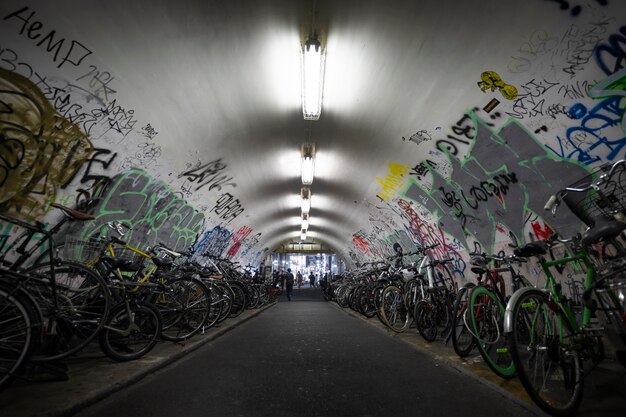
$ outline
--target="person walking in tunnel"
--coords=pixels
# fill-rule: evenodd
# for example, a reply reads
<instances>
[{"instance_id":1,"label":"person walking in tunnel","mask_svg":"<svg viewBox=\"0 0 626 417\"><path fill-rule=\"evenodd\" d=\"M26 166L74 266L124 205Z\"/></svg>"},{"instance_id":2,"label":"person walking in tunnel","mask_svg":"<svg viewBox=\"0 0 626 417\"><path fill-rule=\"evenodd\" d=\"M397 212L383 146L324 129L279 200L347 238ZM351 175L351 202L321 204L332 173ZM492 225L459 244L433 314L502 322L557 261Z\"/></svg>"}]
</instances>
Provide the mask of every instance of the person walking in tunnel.
<instances>
[{"instance_id":1,"label":"person walking in tunnel","mask_svg":"<svg viewBox=\"0 0 626 417\"><path fill-rule=\"evenodd\" d=\"M296 275L296 281L299 289L300 288L301 288L303 281L303 276L301 272L299 270Z\"/></svg>"},{"instance_id":2,"label":"person walking in tunnel","mask_svg":"<svg viewBox=\"0 0 626 417\"><path fill-rule=\"evenodd\" d=\"M275 287L279 286L280 282L280 278L279 273L277 269L276 268L273 272L272 277L273 278L272 282L272 286Z\"/></svg>"},{"instance_id":3,"label":"person walking in tunnel","mask_svg":"<svg viewBox=\"0 0 626 417\"><path fill-rule=\"evenodd\" d=\"M309 280L310 288L316 287L315 286L315 284L316 278L312 271L311 271L309 276Z\"/></svg>"},{"instance_id":4,"label":"person walking in tunnel","mask_svg":"<svg viewBox=\"0 0 626 417\"><path fill-rule=\"evenodd\" d=\"M287 272L285 279L286 287L286 292L288 300L289 301L291 301L292 292L293 292L294 283L295 279L293 273L292 274L290 267L289 269L288 267Z\"/></svg>"}]
</instances>

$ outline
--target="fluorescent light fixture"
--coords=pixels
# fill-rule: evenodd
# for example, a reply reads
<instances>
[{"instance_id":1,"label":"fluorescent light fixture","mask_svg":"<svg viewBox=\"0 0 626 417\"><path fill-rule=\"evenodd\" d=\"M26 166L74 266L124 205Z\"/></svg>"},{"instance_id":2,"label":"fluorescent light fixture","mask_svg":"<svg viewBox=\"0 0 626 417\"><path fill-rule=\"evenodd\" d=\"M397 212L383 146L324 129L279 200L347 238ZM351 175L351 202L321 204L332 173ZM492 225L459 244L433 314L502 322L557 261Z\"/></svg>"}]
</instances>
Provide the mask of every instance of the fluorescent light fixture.
<instances>
[{"instance_id":1,"label":"fluorescent light fixture","mask_svg":"<svg viewBox=\"0 0 626 417\"><path fill-rule=\"evenodd\" d=\"M311 185L313 181L314 173L314 163L313 159L311 155L307 155L302 158L302 184L307 185Z\"/></svg>"},{"instance_id":2,"label":"fluorescent light fixture","mask_svg":"<svg viewBox=\"0 0 626 417\"><path fill-rule=\"evenodd\" d=\"M311 207L311 193L309 188L304 186L301 190L301 196L302 200L301 205L302 213L308 215Z\"/></svg>"},{"instance_id":3,"label":"fluorescent light fixture","mask_svg":"<svg viewBox=\"0 0 626 417\"><path fill-rule=\"evenodd\" d=\"M302 216L302 225L301 229L306 230L308 230L309 224L309 217L308 215L303 213Z\"/></svg>"},{"instance_id":4,"label":"fluorescent light fixture","mask_svg":"<svg viewBox=\"0 0 626 417\"><path fill-rule=\"evenodd\" d=\"M301 147L302 163L301 167L302 185L311 185L313 181L314 175L314 167L315 145L308 143L304 143Z\"/></svg>"},{"instance_id":5,"label":"fluorescent light fixture","mask_svg":"<svg viewBox=\"0 0 626 417\"><path fill-rule=\"evenodd\" d=\"M301 232L301 234L300 238L302 241L306 240L306 230L303 229Z\"/></svg>"},{"instance_id":6,"label":"fluorescent light fixture","mask_svg":"<svg viewBox=\"0 0 626 417\"><path fill-rule=\"evenodd\" d=\"M306 41L302 49L302 102L303 116L305 120L318 120L321 113L323 87L324 71L325 52L317 38L313 36Z\"/></svg>"}]
</instances>

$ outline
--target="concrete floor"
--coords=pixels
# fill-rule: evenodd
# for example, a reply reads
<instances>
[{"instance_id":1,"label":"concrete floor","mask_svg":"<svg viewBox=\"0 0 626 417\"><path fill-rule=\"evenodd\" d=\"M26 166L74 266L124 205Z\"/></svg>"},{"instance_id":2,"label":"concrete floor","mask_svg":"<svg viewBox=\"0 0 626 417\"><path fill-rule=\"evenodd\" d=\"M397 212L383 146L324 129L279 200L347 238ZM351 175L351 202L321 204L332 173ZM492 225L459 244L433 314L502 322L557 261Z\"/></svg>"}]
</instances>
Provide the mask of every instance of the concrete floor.
<instances>
[{"instance_id":1,"label":"concrete floor","mask_svg":"<svg viewBox=\"0 0 626 417\"><path fill-rule=\"evenodd\" d=\"M142 416L366 416L516 416L543 415L528 399L516 380L503 381L496 377L474 356L465 361L456 358L452 349L439 342L426 345L413 330L401 335L391 334L375 319L367 320L358 315L323 301L319 289L295 289L291 303L283 298L275 305L263 311L247 311L241 318L227 321L222 329L212 329L214 333L198 337L186 346L162 344L154 354L131 364L113 364L94 351L89 359L78 359L70 365L71 381L19 384L0 394L0 414L4 417L77 415L81 417L125 415ZM588 380L588 387L579 416L621 416L626 406L626 386L623 369L604 367Z\"/></svg>"}]
</instances>

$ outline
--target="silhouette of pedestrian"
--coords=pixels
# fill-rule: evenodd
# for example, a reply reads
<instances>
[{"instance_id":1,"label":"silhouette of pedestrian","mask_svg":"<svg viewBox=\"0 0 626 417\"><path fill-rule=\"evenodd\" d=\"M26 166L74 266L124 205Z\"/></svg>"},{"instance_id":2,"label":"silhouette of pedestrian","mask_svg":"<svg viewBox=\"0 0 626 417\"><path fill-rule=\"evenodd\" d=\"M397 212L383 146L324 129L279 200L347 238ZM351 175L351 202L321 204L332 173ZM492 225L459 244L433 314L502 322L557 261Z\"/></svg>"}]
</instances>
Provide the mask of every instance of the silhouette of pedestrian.
<instances>
[{"instance_id":1,"label":"silhouette of pedestrian","mask_svg":"<svg viewBox=\"0 0 626 417\"><path fill-rule=\"evenodd\" d=\"M286 290L288 301L291 301L291 297L293 290L295 278L290 268L289 269L288 267L287 272L285 279L286 286Z\"/></svg>"}]
</instances>

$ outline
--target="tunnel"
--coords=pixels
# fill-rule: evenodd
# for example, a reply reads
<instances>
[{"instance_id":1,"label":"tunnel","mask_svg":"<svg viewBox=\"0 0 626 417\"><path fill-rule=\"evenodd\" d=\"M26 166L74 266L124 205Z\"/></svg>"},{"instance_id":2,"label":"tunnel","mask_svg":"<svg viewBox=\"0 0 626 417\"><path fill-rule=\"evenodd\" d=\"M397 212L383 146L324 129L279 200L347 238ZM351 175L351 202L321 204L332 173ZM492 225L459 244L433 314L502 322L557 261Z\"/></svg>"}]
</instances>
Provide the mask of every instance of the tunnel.
<instances>
[{"instance_id":1,"label":"tunnel","mask_svg":"<svg viewBox=\"0 0 626 417\"><path fill-rule=\"evenodd\" d=\"M0 320L0 413L9 416L134 414L139 415L352 416L421 415L545 415L552 403L538 404L515 369L506 377L494 376L477 351L462 359L451 349L452 326L429 342L419 331L418 314L433 314L430 307L416 307L417 294L434 302L438 279L449 288L450 317L456 295L473 293L499 273L503 276L497 337L506 353L516 338L515 310L521 314L544 299L531 286L575 313L554 313L567 334L544 349L560 356L561 382L575 373L594 375L567 388L575 398L563 415L622 416L626 395L623 361L626 332L623 232L626 215L621 163L626 154L626 2L615 0L389 0L188 0L80 1L4 0L0 6ZM182 291L205 293L206 314L187 337L167 332L169 309L156 314L145 293L162 289L161 300L171 296L170 281ZM115 322L129 319L130 303L144 319L164 315L154 349L137 358L115 345ZM348 293L366 281L398 286L406 305L405 328L393 328L379 303L366 313ZM77 324L65 316L75 296L85 300L88 284L103 286ZM206 323L217 293L240 310ZM525 293L504 271L514 257L525 258L513 267L527 278ZM57 337L70 328L77 334L98 321L98 331L88 336ZM250 282L231 293L219 287L226 278ZM414 283L409 298L397 280ZM10 328L15 314L30 324ZM24 339L19 352L12 347L17 334ZM109 357L100 350L97 340L109 346ZM584 323L563 325L565 318Z\"/></svg>"}]
</instances>

